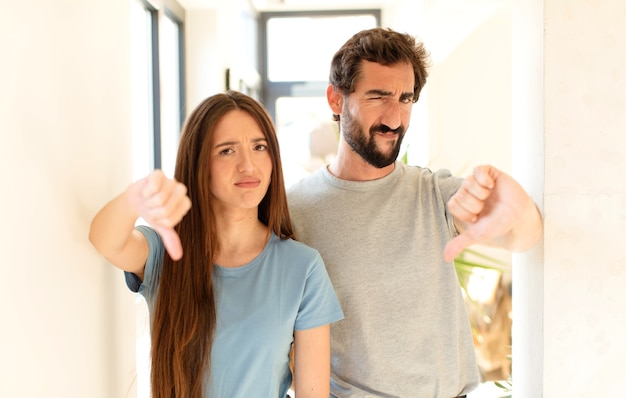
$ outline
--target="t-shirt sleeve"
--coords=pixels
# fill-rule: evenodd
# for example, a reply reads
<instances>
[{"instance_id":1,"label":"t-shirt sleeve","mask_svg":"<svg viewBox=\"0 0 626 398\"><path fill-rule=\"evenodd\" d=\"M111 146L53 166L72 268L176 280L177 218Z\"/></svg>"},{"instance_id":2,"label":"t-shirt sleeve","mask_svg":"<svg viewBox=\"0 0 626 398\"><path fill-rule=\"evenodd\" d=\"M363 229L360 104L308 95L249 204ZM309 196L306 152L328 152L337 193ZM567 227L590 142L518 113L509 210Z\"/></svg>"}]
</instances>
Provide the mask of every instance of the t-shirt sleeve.
<instances>
[{"instance_id":1,"label":"t-shirt sleeve","mask_svg":"<svg viewBox=\"0 0 626 398\"><path fill-rule=\"evenodd\" d=\"M443 169L436 172L434 182L436 191L441 195L441 199L443 202L448 229L452 237L458 235L458 232L454 223L453 215L449 211L447 207L447 203L452 196L456 193L461 186L464 179L453 175L447 170Z\"/></svg>"},{"instance_id":2,"label":"t-shirt sleeve","mask_svg":"<svg viewBox=\"0 0 626 398\"><path fill-rule=\"evenodd\" d=\"M458 190L461 186L464 179L463 178L452 175L450 171L445 169L441 169L436 172L434 181L437 187L441 194L442 198L446 203Z\"/></svg>"},{"instance_id":3,"label":"t-shirt sleeve","mask_svg":"<svg viewBox=\"0 0 626 398\"><path fill-rule=\"evenodd\" d=\"M136 229L140 231L146 238L149 246L149 252L145 267L143 283L135 274L128 272L124 272L127 285L130 290L139 293L149 301L155 291L160 275L161 268L164 255L164 246L160 237L154 229L146 226L137 226Z\"/></svg>"},{"instance_id":4,"label":"t-shirt sleeve","mask_svg":"<svg viewBox=\"0 0 626 398\"><path fill-rule=\"evenodd\" d=\"M317 252L315 258L305 283L303 295L294 326L295 330L305 330L328 324L343 319L344 315L329 277L322 259Z\"/></svg>"}]
</instances>

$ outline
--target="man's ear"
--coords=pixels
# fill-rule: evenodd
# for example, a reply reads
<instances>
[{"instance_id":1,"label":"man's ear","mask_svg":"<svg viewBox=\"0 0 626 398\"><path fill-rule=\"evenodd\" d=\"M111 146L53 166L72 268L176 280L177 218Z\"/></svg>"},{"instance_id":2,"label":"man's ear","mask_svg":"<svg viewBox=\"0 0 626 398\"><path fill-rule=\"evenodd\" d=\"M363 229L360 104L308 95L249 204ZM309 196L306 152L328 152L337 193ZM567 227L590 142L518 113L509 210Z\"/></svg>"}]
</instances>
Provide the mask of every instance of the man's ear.
<instances>
[{"instance_id":1,"label":"man's ear","mask_svg":"<svg viewBox=\"0 0 626 398\"><path fill-rule=\"evenodd\" d=\"M339 90L335 88L332 84L329 84L326 90L326 94L328 103L333 113L337 115L341 115L343 106L343 96Z\"/></svg>"}]
</instances>

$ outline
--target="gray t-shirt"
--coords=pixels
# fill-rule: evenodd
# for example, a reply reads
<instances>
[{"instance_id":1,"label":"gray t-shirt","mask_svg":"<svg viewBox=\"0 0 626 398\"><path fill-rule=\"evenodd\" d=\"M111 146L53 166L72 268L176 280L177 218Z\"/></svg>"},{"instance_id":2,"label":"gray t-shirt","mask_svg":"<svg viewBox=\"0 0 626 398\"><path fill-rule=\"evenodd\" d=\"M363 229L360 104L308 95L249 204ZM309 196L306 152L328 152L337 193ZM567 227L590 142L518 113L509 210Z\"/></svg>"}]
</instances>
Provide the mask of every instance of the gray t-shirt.
<instances>
[{"instance_id":1,"label":"gray t-shirt","mask_svg":"<svg viewBox=\"0 0 626 398\"><path fill-rule=\"evenodd\" d=\"M449 398L465 394L477 386L479 380L469 322L454 265L443 260L444 245L457 233L445 204L460 186L462 180L443 170L434 173L424 168L410 167L398 162L393 172L381 179L361 182L347 181L336 178L325 168L295 184L288 192L290 210L298 239L320 251L345 315L344 321L331 325L331 395L337 397L438 397Z\"/></svg>"}]
</instances>

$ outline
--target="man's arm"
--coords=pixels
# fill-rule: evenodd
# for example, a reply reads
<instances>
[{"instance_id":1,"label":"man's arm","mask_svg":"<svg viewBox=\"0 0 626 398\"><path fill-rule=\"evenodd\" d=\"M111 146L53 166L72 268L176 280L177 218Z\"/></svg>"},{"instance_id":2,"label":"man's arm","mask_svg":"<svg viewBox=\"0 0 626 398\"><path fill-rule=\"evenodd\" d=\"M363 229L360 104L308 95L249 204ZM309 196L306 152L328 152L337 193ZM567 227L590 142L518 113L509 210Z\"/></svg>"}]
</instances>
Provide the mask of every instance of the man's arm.
<instances>
[{"instance_id":1,"label":"man's arm","mask_svg":"<svg viewBox=\"0 0 626 398\"><path fill-rule=\"evenodd\" d=\"M450 199L447 204L448 209L454 217L454 222L460 234L448 243L444 251L444 257L445 261L451 261L467 247L477 243L486 244L517 252L524 251L530 248L538 241L542 234L543 224L542 218L536 205L518 182L511 177L492 166L477 166L471 176L467 177L460 188Z\"/></svg>"}]
</instances>

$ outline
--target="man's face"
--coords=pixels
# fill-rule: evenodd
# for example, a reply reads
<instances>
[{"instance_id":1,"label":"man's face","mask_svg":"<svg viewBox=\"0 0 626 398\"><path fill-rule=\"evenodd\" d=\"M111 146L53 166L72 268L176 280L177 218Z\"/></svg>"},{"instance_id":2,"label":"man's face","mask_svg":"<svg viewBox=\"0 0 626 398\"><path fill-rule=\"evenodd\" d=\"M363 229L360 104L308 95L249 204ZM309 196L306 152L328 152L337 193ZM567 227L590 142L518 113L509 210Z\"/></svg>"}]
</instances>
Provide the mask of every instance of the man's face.
<instances>
[{"instance_id":1,"label":"man's face","mask_svg":"<svg viewBox=\"0 0 626 398\"><path fill-rule=\"evenodd\" d=\"M397 159L403 138L409 123L413 100L414 75L411 65L403 63L390 66L385 66L375 63L363 61L361 77L356 83L354 92L344 98L341 116L341 128L344 138L351 148L370 164L378 168L382 168L391 164Z\"/></svg>"}]
</instances>

